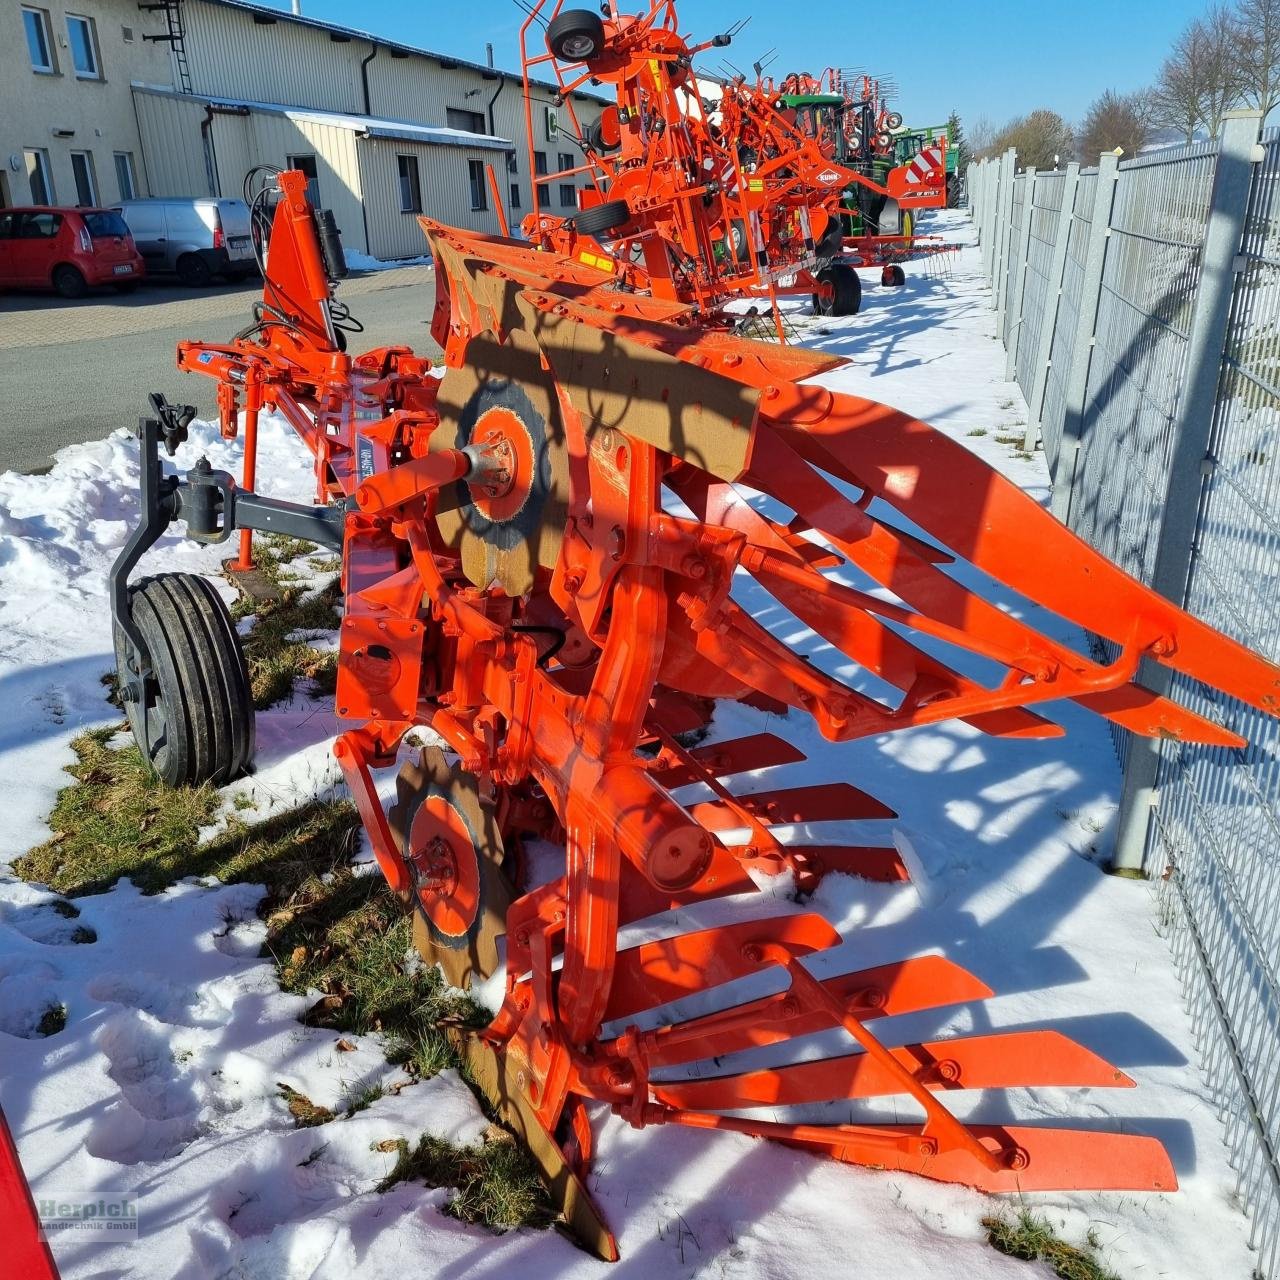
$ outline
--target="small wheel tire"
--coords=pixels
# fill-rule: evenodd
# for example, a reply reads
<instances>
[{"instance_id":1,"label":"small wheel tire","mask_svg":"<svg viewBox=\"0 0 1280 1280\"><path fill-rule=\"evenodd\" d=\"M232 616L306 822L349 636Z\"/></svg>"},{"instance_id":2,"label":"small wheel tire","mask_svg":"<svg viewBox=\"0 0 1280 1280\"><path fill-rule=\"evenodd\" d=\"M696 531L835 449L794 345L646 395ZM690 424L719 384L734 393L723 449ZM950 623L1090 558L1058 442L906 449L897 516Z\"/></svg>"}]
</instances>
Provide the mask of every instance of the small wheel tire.
<instances>
[{"instance_id":1,"label":"small wheel tire","mask_svg":"<svg viewBox=\"0 0 1280 1280\"><path fill-rule=\"evenodd\" d=\"M598 120L588 124L584 132L584 141L590 150L601 156L611 154L619 149L621 142L610 144L605 140L602 123Z\"/></svg>"},{"instance_id":2,"label":"small wheel tire","mask_svg":"<svg viewBox=\"0 0 1280 1280\"><path fill-rule=\"evenodd\" d=\"M77 299L84 297L88 291L88 286L84 276L77 268L68 264L61 264L52 271L51 282L55 290L62 298Z\"/></svg>"},{"instance_id":3,"label":"small wheel tire","mask_svg":"<svg viewBox=\"0 0 1280 1280\"><path fill-rule=\"evenodd\" d=\"M827 316L846 316L858 314L861 302L861 281L855 270L846 264L832 263L820 271L817 278L820 283L830 285L830 293L815 293L812 297L814 314Z\"/></svg>"},{"instance_id":4,"label":"small wheel tire","mask_svg":"<svg viewBox=\"0 0 1280 1280\"><path fill-rule=\"evenodd\" d=\"M631 218L629 207L625 200L611 200L579 211L573 218L574 227L579 234L597 237L608 233L626 224Z\"/></svg>"},{"instance_id":5,"label":"small wheel tire","mask_svg":"<svg viewBox=\"0 0 1280 1280\"><path fill-rule=\"evenodd\" d=\"M905 272L899 264L888 264L882 270L881 284L885 287L902 287L906 282Z\"/></svg>"},{"instance_id":6,"label":"small wheel tire","mask_svg":"<svg viewBox=\"0 0 1280 1280\"><path fill-rule=\"evenodd\" d=\"M549 23L546 33L546 43L549 50L558 61L569 63L581 62L587 63L599 56L604 47L605 35L602 18L590 10L569 10L558 15Z\"/></svg>"},{"instance_id":7,"label":"small wheel tire","mask_svg":"<svg viewBox=\"0 0 1280 1280\"><path fill-rule=\"evenodd\" d=\"M213 277L213 273L207 262L196 254L188 254L179 258L176 264L177 277L182 284L192 287L204 287L211 283Z\"/></svg>"},{"instance_id":8,"label":"small wheel tire","mask_svg":"<svg viewBox=\"0 0 1280 1280\"><path fill-rule=\"evenodd\" d=\"M843 251L844 230L841 217L837 215L831 218L825 231L816 246L816 255L820 261L828 261L839 256Z\"/></svg>"},{"instance_id":9,"label":"small wheel tire","mask_svg":"<svg viewBox=\"0 0 1280 1280\"><path fill-rule=\"evenodd\" d=\"M209 583L198 575L170 573L144 579L130 589L128 607L148 652L144 655L150 668L141 700L129 699L124 705L137 745L157 779L169 786L223 785L242 774L251 764L255 746L255 719L249 677L241 643L228 609ZM122 690L130 679L129 659L138 657L126 635L118 628L114 637L118 674Z\"/></svg>"}]
</instances>

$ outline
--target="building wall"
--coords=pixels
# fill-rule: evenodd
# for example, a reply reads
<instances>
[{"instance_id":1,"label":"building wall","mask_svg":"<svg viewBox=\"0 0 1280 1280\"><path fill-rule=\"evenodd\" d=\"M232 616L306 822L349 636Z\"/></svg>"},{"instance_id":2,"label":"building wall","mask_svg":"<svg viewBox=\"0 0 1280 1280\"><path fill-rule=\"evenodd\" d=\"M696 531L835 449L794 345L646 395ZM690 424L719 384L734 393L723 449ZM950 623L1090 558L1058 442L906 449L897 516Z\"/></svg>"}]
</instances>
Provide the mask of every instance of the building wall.
<instances>
[{"instance_id":1,"label":"building wall","mask_svg":"<svg viewBox=\"0 0 1280 1280\"><path fill-rule=\"evenodd\" d=\"M163 15L141 12L133 0L76 0L70 5L48 0L29 6L46 12L53 39L54 74L33 71L18 0L0 0L0 175L0 193L10 205L32 202L23 155L25 149L43 148L48 154L56 201L65 205L77 203L71 151L88 151L92 156L99 202L112 203L120 197L113 154L131 153L139 194L147 194L147 179L129 82L133 81L171 85L169 49L166 45L143 41L143 35L164 31ZM79 79L74 71L65 20L68 11L94 20L101 79ZM71 136L55 136L54 131L70 132Z\"/></svg>"},{"instance_id":2,"label":"building wall","mask_svg":"<svg viewBox=\"0 0 1280 1280\"><path fill-rule=\"evenodd\" d=\"M255 13L208 0L184 0L188 53L194 93L359 114L366 110L360 65L377 43L355 36L348 42L334 42L327 31L290 21L284 13L271 23L255 21ZM386 45L376 45L377 51L366 67L370 115L446 127L450 108L481 114L485 131L513 142L517 172L505 174L501 155L488 151L471 152L471 157L494 163L513 225L533 207L522 81L517 77L458 64L443 55L394 55ZM435 147L420 164L426 212L445 221L489 231L499 229L494 211L472 216L466 163L452 148ZM377 189L368 195L371 242L404 245L419 243L414 221L400 214L394 151L400 142L361 142L361 156ZM553 107L551 90L534 87L531 94L537 150L544 151L554 172L561 151L579 160L580 151L564 137L550 142L545 137L545 110ZM598 118L602 103L594 98L574 96L574 109L582 127ZM519 51L514 43L498 52L502 61L514 67ZM521 207L510 210L510 184L520 185ZM373 156L392 147L394 157L385 164ZM566 127L572 125L566 107L556 109ZM418 144L406 143L402 153L417 154ZM553 209L560 208L557 191L552 192ZM417 252L417 247L396 249L391 253ZM402 232L406 222L414 225L412 235Z\"/></svg>"},{"instance_id":3,"label":"building wall","mask_svg":"<svg viewBox=\"0 0 1280 1280\"><path fill-rule=\"evenodd\" d=\"M134 91L144 146L151 160L153 195L162 196L213 194L240 199L246 172L256 163L286 168L290 156L314 155L321 202L333 211L345 244L362 252L370 252L365 234L357 143L355 132L326 123L293 120L277 114L251 111L241 115L218 110L211 116L208 151L201 127L206 118L206 103L184 95L163 95L141 89ZM211 164L215 182L208 179Z\"/></svg>"}]
</instances>

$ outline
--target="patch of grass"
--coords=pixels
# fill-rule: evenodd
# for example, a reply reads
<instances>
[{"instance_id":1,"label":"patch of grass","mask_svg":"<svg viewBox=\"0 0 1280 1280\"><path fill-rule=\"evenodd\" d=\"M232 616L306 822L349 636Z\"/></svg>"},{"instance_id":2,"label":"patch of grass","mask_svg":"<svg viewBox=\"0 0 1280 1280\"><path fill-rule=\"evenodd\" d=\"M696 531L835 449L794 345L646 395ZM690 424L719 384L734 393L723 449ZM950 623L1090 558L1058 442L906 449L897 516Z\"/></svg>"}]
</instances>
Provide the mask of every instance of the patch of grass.
<instances>
[{"instance_id":1,"label":"patch of grass","mask_svg":"<svg viewBox=\"0 0 1280 1280\"><path fill-rule=\"evenodd\" d=\"M41 1036L47 1037L57 1034L65 1028L67 1020L67 1007L62 1004L48 1006L42 1015L36 1027L37 1033Z\"/></svg>"},{"instance_id":2,"label":"patch of grass","mask_svg":"<svg viewBox=\"0 0 1280 1280\"><path fill-rule=\"evenodd\" d=\"M412 954L410 921L379 875L356 875L345 865L324 876L309 876L268 915L267 951L276 959L282 989L298 994L321 993L304 1016L307 1024L360 1034L381 1033L389 1039L389 1059L423 1079L459 1062L442 1029L444 1025L483 1026L489 1016L466 997L448 991L437 969L420 964Z\"/></svg>"},{"instance_id":3,"label":"patch of grass","mask_svg":"<svg viewBox=\"0 0 1280 1280\"><path fill-rule=\"evenodd\" d=\"M135 745L112 750L107 744L119 727L90 730L72 742L78 761L67 769L76 781L60 792L49 820L54 832L50 839L15 862L17 874L69 895L103 892L125 875L146 893L158 892L182 877L213 875L225 882L246 881L266 883L273 898L284 898L307 879L346 863L359 822L351 804L314 802L249 826L233 816L225 830L203 845L198 831L215 820L221 800L213 787L167 789L157 783Z\"/></svg>"},{"instance_id":4,"label":"patch of grass","mask_svg":"<svg viewBox=\"0 0 1280 1280\"><path fill-rule=\"evenodd\" d=\"M993 438L996 443L1013 446L1014 445L1021 447L1026 436L1022 433L1017 434L1010 434L996 435Z\"/></svg>"},{"instance_id":5,"label":"patch of grass","mask_svg":"<svg viewBox=\"0 0 1280 1280\"><path fill-rule=\"evenodd\" d=\"M556 1217L528 1154L503 1130L492 1125L480 1147L462 1148L425 1134L412 1150L403 1138L382 1145L380 1149L400 1152L395 1166L377 1188L383 1192L404 1181L420 1181L431 1187L454 1187L458 1192L443 1211L464 1222L482 1224L499 1231L519 1226L546 1227Z\"/></svg>"},{"instance_id":6,"label":"patch of grass","mask_svg":"<svg viewBox=\"0 0 1280 1280\"><path fill-rule=\"evenodd\" d=\"M310 680L315 695L330 696L336 684L337 654L318 650L304 640L290 638L299 632L336 630L340 621L336 606L338 588L336 582L315 594L307 595L302 589L286 588L278 601L256 605L256 620L244 644L255 708L266 709L291 697L297 680Z\"/></svg>"},{"instance_id":7,"label":"patch of grass","mask_svg":"<svg viewBox=\"0 0 1280 1280\"><path fill-rule=\"evenodd\" d=\"M307 1096L280 1082L278 1086L281 1095L285 1100L298 1128L316 1127L327 1123L335 1118L333 1110L314 1104Z\"/></svg>"},{"instance_id":8,"label":"patch of grass","mask_svg":"<svg viewBox=\"0 0 1280 1280\"><path fill-rule=\"evenodd\" d=\"M1046 1219L1023 1207L1015 1214L1007 1212L982 1219L989 1243L1001 1253L1023 1260L1044 1262L1059 1280L1119 1280L1118 1276L1100 1263L1090 1253L1060 1239ZM1096 1236L1091 1232L1088 1242L1090 1249L1096 1249Z\"/></svg>"},{"instance_id":9,"label":"patch of grass","mask_svg":"<svg viewBox=\"0 0 1280 1280\"><path fill-rule=\"evenodd\" d=\"M969 431L967 435L971 437L982 437L988 434L987 429L983 428L976 428Z\"/></svg>"}]
</instances>

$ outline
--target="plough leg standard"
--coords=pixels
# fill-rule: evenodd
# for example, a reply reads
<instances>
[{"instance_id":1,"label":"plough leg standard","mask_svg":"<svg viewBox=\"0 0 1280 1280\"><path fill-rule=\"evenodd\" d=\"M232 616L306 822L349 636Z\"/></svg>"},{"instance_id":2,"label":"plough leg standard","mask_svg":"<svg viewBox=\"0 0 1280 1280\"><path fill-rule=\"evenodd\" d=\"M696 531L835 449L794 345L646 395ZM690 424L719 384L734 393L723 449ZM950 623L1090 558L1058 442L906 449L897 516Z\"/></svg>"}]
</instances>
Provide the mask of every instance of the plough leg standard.
<instances>
[{"instance_id":1,"label":"plough leg standard","mask_svg":"<svg viewBox=\"0 0 1280 1280\"><path fill-rule=\"evenodd\" d=\"M1153 659L1274 713L1280 670L1126 576L959 444L898 410L813 384L842 360L696 328L685 305L618 291L607 274L533 247L422 221L439 271L433 333L446 354L443 377L404 346L346 355L302 174L281 173L264 302L252 331L228 344L182 343L179 366L217 377L224 435L270 406L286 417L315 456L316 508L263 499L203 464L182 479L162 473L157 445L183 439L187 415L161 402L144 427L144 519L113 574L122 688L138 740L165 782L231 778L253 751L243 661L225 610L199 579L170 573L125 587L137 558L175 516L210 542L243 527L281 529L342 550L344 603L336 707L348 726L335 747L387 882L413 912L418 947L462 986L505 972L505 999L490 1027L462 1042L478 1083L530 1149L578 1238L606 1259L617 1244L583 1184L593 1148L586 1104L603 1102L633 1125L676 1124L777 1138L850 1162L993 1190L1174 1189L1177 1180L1162 1146L1149 1136L962 1122L945 1103L951 1090L1132 1085L1125 1074L1056 1032L1025 1029L906 1045L875 1034L881 1019L986 998L988 986L940 955L833 973L821 960L842 938L814 912L776 913L684 932L679 908L785 880L802 899L830 872L898 882L909 871L882 830L891 811L849 783L786 787L758 775L804 758L784 737L768 733L694 745L722 702L809 714L825 739L840 742L958 718L991 735L1032 740L1060 735L1047 704L1067 698L1136 733L1239 746L1236 734L1134 683L1141 659ZM1119 656L1103 665L995 606L947 571L956 559L1115 644ZM915 1122L781 1123L759 1117L758 1107L894 1097ZM881 702L795 654L784 637L805 626L899 694ZM425 724L444 742L403 768L390 814L378 802L372 771L393 765L406 733ZM847 1033L847 1052L818 1061L786 1059L786 1041L833 1028ZM523 851L531 837L564 845L563 873L534 884ZM764 626L734 596L748 578L772 595L787 623ZM844 843L793 842L786 828L836 820L858 834ZM771 1066L736 1055L773 1045ZM973 679L971 655L993 676Z\"/></svg>"}]
</instances>

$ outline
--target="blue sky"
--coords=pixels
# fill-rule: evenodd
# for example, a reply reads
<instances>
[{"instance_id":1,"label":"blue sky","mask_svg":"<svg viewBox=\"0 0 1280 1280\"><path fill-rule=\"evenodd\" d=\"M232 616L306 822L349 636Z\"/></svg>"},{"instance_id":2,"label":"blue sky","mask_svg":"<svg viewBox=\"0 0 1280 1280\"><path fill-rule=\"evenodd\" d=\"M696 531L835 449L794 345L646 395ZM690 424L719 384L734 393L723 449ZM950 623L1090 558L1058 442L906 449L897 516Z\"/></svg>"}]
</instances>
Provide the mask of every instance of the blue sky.
<instances>
[{"instance_id":1,"label":"blue sky","mask_svg":"<svg viewBox=\"0 0 1280 1280\"><path fill-rule=\"evenodd\" d=\"M969 5L960 0L908 0L842 4L837 0L683 0L678 9L685 32L704 39L750 13L753 19L726 54L743 70L771 47L779 51L774 71L841 65L892 77L900 89L895 103L911 123L928 124L944 118L953 106L968 122L984 115L996 123L1044 105L1077 122L1092 99L1108 87L1127 92L1150 82L1179 29L1206 9L1208 0L1060 0L993 0ZM498 65L517 68L520 13L512 0L465 0L445 5L419 0L301 0L306 15L482 62L486 41L493 41ZM888 17L896 8L911 15L910 23ZM592 7L588 2L569 0L565 7ZM275 7L288 9L287 0L274 0Z\"/></svg>"}]
</instances>

